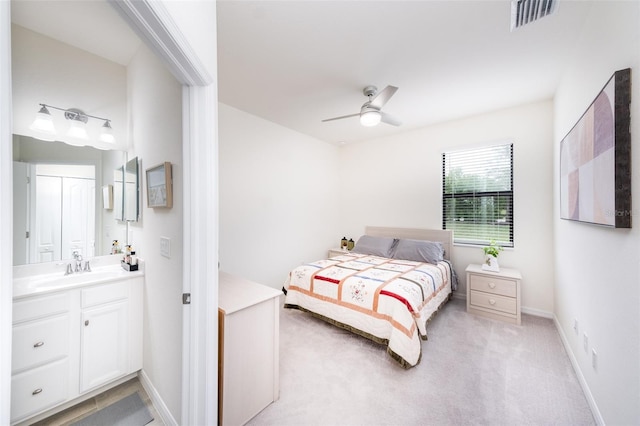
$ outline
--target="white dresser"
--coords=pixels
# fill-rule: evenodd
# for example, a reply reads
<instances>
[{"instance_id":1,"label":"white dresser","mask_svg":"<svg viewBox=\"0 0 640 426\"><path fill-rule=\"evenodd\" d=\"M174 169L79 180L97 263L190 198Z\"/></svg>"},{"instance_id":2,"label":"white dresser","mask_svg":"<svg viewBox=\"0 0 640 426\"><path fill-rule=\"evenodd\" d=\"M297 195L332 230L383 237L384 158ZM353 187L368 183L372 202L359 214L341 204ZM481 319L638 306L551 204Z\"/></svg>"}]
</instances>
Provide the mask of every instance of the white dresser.
<instances>
[{"instance_id":1,"label":"white dresser","mask_svg":"<svg viewBox=\"0 0 640 426\"><path fill-rule=\"evenodd\" d=\"M279 398L279 316L281 291L220 271L219 276L219 354L218 376L219 380L218 399L218 424L223 425L243 425L271 403Z\"/></svg>"},{"instance_id":2,"label":"white dresser","mask_svg":"<svg viewBox=\"0 0 640 426\"><path fill-rule=\"evenodd\" d=\"M466 268L467 278L467 312L520 325L521 321L521 282L522 278L520 272L514 269L500 268L500 272L491 272L482 269L481 265L471 264Z\"/></svg>"}]
</instances>

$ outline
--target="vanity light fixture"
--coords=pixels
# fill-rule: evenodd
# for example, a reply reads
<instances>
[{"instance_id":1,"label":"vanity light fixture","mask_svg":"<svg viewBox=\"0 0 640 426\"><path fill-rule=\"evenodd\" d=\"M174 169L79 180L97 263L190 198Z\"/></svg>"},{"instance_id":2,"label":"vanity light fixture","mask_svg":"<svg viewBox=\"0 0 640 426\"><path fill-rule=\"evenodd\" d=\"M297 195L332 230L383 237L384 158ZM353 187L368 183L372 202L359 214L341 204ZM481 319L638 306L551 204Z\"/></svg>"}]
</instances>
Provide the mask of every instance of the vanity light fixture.
<instances>
[{"instance_id":1,"label":"vanity light fixture","mask_svg":"<svg viewBox=\"0 0 640 426\"><path fill-rule=\"evenodd\" d=\"M36 115L35 121L31 124L30 129L37 132L39 139L47 141L55 141L56 132L52 117L48 109L44 104L40 104L41 106L40 110Z\"/></svg>"},{"instance_id":2,"label":"vanity light fixture","mask_svg":"<svg viewBox=\"0 0 640 426\"><path fill-rule=\"evenodd\" d=\"M89 138L86 128L86 124L88 120L88 116L82 111L78 109L69 109L64 112L64 115L67 120L70 120L69 127L67 131L67 136L74 139L78 139L82 141L87 141Z\"/></svg>"},{"instance_id":3,"label":"vanity light fixture","mask_svg":"<svg viewBox=\"0 0 640 426\"><path fill-rule=\"evenodd\" d=\"M110 120L106 120L101 129L101 133L99 137L99 140L106 143L111 143L111 144L115 143L115 139L113 135L113 130L110 124Z\"/></svg>"},{"instance_id":4,"label":"vanity light fixture","mask_svg":"<svg viewBox=\"0 0 640 426\"><path fill-rule=\"evenodd\" d=\"M57 133L53 124L53 120L48 108L58 110L64 112L64 116L69 122L69 127L66 134L71 140L68 144L81 146L86 145L89 138L86 127L89 118L92 118L104 121L99 138L100 142L111 144L115 144L115 139L113 135L113 130L110 123L110 119L95 116L84 113L82 110L74 108L67 109L41 103L39 112L36 114L36 118L30 127L36 134L35 136L42 140L49 141L55 141Z\"/></svg>"}]
</instances>

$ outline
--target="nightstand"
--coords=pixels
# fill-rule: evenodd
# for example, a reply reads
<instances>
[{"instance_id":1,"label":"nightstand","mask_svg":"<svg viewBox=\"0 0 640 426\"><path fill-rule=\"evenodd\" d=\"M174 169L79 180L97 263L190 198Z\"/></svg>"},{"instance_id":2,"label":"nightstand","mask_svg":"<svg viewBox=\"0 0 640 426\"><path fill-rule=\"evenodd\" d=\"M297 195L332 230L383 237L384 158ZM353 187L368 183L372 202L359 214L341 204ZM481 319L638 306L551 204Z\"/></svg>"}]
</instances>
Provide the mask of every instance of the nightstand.
<instances>
[{"instance_id":1,"label":"nightstand","mask_svg":"<svg viewBox=\"0 0 640 426\"><path fill-rule=\"evenodd\" d=\"M349 252L349 251L345 249L337 248L332 248L328 250L328 258L332 258L333 257L342 255L350 253Z\"/></svg>"},{"instance_id":2,"label":"nightstand","mask_svg":"<svg viewBox=\"0 0 640 426\"><path fill-rule=\"evenodd\" d=\"M467 312L486 317L520 325L521 321L521 273L516 269L500 268L499 272L484 271L480 265L472 264L466 268L467 278Z\"/></svg>"}]
</instances>

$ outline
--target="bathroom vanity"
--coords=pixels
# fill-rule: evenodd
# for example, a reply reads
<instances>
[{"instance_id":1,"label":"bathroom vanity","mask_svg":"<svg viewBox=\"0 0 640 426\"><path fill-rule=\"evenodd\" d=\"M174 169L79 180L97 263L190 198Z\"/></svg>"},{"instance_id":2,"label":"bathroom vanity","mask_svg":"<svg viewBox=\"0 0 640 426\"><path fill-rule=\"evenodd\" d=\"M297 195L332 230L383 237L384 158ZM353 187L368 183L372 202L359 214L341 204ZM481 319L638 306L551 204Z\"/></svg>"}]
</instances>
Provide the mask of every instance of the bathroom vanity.
<instances>
[{"instance_id":1,"label":"bathroom vanity","mask_svg":"<svg viewBox=\"0 0 640 426\"><path fill-rule=\"evenodd\" d=\"M127 272L117 264L109 264L93 270L65 276L63 272L21 276L14 279L11 424L54 413L119 383L127 379L142 368L143 271Z\"/></svg>"}]
</instances>

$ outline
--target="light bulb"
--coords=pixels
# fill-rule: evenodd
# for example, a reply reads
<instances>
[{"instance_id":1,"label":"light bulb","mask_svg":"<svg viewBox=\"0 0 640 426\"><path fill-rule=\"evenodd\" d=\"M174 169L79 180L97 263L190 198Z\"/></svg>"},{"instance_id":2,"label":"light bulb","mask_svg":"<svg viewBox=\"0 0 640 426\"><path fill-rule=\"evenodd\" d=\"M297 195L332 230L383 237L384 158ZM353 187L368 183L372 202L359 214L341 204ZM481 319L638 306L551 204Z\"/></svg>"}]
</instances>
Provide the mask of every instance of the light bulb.
<instances>
[{"instance_id":1,"label":"light bulb","mask_svg":"<svg viewBox=\"0 0 640 426\"><path fill-rule=\"evenodd\" d=\"M39 139L46 141L55 141L56 136L56 132L52 117L45 105L41 104L41 108L38 113L37 113L33 123L30 125L30 129L37 133L35 136Z\"/></svg>"},{"instance_id":2,"label":"light bulb","mask_svg":"<svg viewBox=\"0 0 640 426\"><path fill-rule=\"evenodd\" d=\"M381 119L381 115L379 111L371 110L373 111L366 111L360 115L360 121L361 125L368 127L376 126L380 123Z\"/></svg>"},{"instance_id":3,"label":"light bulb","mask_svg":"<svg viewBox=\"0 0 640 426\"><path fill-rule=\"evenodd\" d=\"M113 130L110 124L110 120L106 120L104 124L101 129L101 133L99 137L99 140L106 143L113 144L115 143L115 138L113 135Z\"/></svg>"},{"instance_id":4,"label":"light bulb","mask_svg":"<svg viewBox=\"0 0 640 426\"><path fill-rule=\"evenodd\" d=\"M67 132L67 137L74 139L78 139L84 141L88 140L88 134L85 126L83 122L76 120L70 120L70 126Z\"/></svg>"}]
</instances>

